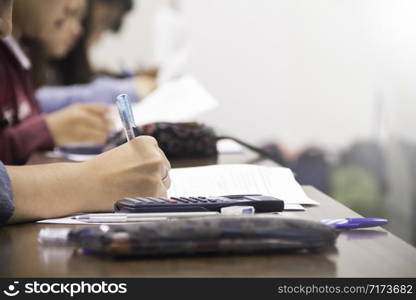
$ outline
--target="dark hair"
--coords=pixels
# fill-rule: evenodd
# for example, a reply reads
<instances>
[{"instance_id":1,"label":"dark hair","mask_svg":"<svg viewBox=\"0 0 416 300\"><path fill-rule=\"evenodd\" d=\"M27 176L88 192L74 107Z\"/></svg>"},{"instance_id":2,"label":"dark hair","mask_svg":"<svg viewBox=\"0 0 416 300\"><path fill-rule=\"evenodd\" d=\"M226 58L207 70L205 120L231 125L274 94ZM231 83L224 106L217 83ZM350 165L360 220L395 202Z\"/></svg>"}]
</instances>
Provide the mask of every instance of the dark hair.
<instances>
[{"instance_id":1,"label":"dark hair","mask_svg":"<svg viewBox=\"0 0 416 300\"><path fill-rule=\"evenodd\" d=\"M82 24L84 30L83 34L69 53L64 58L60 59L44 60L42 61L43 56L38 54L37 57L31 58L39 61L34 63L34 68L38 69L34 75L34 80L37 87L47 84L58 85L69 85L90 82L93 78L94 74L91 67L88 57L88 41L92 30L91 17L95 4L102 3L121 6L123 14L119 20L111 29L114 32L118 32L122 26L123 18L133 7L133 0L89 0L86 14ZM53 78L53 82L50 80L44 80L48 77L45 69L48 69ZM48 66L45 68L45 64Z\"/></svg>"},{"instance_id":2,"label":"dark hair","mask_svg":"<svg viewBox=\"0 0 416 300\"><path fill-rule=\"evenodd\" d=\"M43 45L39 40L31 38L24 36L20 40L21 45L24 47L25 51L30 58L32 64L31 73L32 80L34 88L37 88L44 85L48 82L48 58L47 54Z\"/></svg>"},{"instance_id":3,"label":"dark hair","mask_svg":"<svg viewBox=\"0 0 416 300\"><path fill-rule=\"evenodd\" d=\"M133 6L133 0L92 0L98 2L121 6L124 12L126 13L131 10L132 10Z\"/></svg>"},{"instance_id":4,"label":"dark hair","mask_svg":"<svg viewBox=\"0 0 416 300\"><path fill-rule=\"evenodd\" d=\"M123 16L131 10L132 10L133 6L133 0L92 0L97 3L101 3L120 6L122 9L122 17L114 24L113 25L111 29L113 32L117 32L121 29L123 20Z\"/></svg>"}]
</instances>

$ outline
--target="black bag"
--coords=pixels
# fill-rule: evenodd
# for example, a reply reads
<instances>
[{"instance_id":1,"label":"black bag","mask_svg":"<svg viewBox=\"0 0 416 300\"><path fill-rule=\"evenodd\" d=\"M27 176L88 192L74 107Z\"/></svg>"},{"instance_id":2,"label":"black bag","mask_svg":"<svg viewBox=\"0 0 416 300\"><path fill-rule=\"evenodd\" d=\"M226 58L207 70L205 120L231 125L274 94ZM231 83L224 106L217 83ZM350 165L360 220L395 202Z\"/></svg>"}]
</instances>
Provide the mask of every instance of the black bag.
<instances>
[{"instance_id":1,"label":"black bag","mask_svg":"<svg viewBox=\"0 0 416 300\"><path fill-rule=\"evenodd\" d=\"M160 122L145 125L137 128L136 136L143 135L153 136L158 142L160 147L164 152L168 158L193 157L214 157L218 154L216 145L217 137L212 129L202 124L194 123L176 123ZM120 131L110 138L107 143L108 147L106 148L118 146L126 142L126 138L124 132Z\"/></svg>"}]
</instances>

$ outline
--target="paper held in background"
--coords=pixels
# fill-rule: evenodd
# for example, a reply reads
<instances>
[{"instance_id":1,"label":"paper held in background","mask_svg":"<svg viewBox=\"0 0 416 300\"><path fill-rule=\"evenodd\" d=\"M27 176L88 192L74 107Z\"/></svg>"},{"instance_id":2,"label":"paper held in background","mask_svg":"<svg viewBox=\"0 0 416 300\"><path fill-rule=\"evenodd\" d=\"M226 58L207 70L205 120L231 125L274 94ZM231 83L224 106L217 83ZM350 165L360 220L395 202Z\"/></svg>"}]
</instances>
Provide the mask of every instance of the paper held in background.
<instances>
[{"instance_id":1,"label":"paper held in background","mask_svg":"<svg viewBox=\"0 0 416 300\"><path fill-rule=\"evenodd\" d=\"M140 102L133 105L133 111L136 123L142 125L157 122L180 122L193 121L195 117L216 107L219 104L198 81L193 76L186 76L170 81L164 84L157 89ZM122 128L119 115L116 107L114 107L111 116L114 121L115 126L118 131Z\"/></svg>"},{"instance_id":2,"label":"paper held in background","mask_svg":"<svg viewBox=\"0 0 416 300\"><path fill-rule=\"evenodd\" d=\"M170 173L172 185L168 192L169 197L192 196L213 196L243 194L260 194L277 197L289 205L319 205L319 203L309 198L296 180L291 170L287 168L249 165L244 164L218 165L198 167L172 169Z\"/></svg>"}]
</instances>

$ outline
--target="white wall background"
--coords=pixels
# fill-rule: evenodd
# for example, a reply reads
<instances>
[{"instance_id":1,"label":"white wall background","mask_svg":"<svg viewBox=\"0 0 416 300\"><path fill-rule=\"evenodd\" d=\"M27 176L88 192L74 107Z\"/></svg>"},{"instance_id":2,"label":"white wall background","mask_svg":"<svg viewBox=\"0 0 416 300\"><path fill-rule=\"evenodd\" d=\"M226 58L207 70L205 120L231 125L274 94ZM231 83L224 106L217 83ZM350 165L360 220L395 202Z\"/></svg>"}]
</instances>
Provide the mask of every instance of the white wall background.
<instances>
[{"instance_id":1,"label":"white wall background","mask_svg":"<svg viewBox=\"0 0 416 300\"><path fill-rule=\"evenodd\" d=\"M135 69L138 67L148 65L152 58L152 31L151 29L153 16L156 10L164 0L135 0L135 6L133 10L125 19L121 32L116 35L111 33L105 35L99 43L93 49L90 56L93 63L98 67L102 67L116 71L121 71L125 69Z\"/></svg>"},{"instance_id":2,"label":"white wall background","mask_svg":"<svg viewBox=\"0 0 416 300\"><path fill-rule=\"evenodd\" d=\"M391 134L405 136L414 141L416 84L416 1L412 0L181 0L181 8L187 19L193 49L187 68L189 72L195 75L220 102L220 108L201 118L224 131L255 142L274 138L291 148L297 148L307 145L320 145L330 149L336 149L364 137L385 137ZM131 14L121 35L117 36L108 36L97 46L92 55L97 65L115 69L136 67L141 64L150 64L152 57L152 45L151 24L152 15L164 0L141 0L138 8Z\"/></svg>"}]
</instances>

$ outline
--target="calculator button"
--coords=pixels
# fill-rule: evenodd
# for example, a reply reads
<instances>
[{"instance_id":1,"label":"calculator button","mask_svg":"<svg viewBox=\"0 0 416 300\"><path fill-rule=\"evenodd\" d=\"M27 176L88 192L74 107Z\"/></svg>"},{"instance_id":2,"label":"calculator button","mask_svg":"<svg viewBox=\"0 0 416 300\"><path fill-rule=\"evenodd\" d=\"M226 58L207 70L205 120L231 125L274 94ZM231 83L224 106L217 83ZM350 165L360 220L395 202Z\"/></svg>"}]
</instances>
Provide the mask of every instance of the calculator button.
<instances>
[{"instance_id":1,"label":"calculator button","mask_svg":"<svg viewBox=\"0 0 416 300\"><path fill-rule=\"evenodd\" d=\"M184 203L188 203L191 201L182 199L177 199L178 202Z\"/></svg>"},{"instance_id":2,"label":"calculator button","mask_svg":"<svg viewBox=\"0 0 416 300\"><path fill-rule=\"evenodd\" d=\"M192 202L190 203L196 203L197 201L193 199L191 198L193 197L180 197L180 200L185 201L186 201L186 203Z\"/></svg>"},{"instance_id":3,"label":"calculator button","mask_svg":"<svg viewBox=\"0 0 416 300\"><path fill-rule=\"evenodd\" d=\"M178 200L172 199L167 199L166 202L171 203L178 203Z\"/></svg>"},{"instance_id":4,"label":"calculator button","mask_svg":"<svg viewBox=\"0 0 416 300\"><path fill-rule=\"evenodd\" d=\"M131 201L135 203L142 202L138 200L139 199L131 198L124 198L127 200Z\"/></svg>"},{"instance_id":5,"label":"calculator button","mask_svg":"<svg viewBox=\"0 0 416 300\"><path fill-rule=\"evenodd\" d=\"M147 198L157 203L161 203L167 201L165 200L166 199L162 200L159 198L151 197Z\"/></svg>"},{"instance_id":6,"label":"calculator button","mask_svg":"<svg viewBox=\"0 0 416 300\"><path fill-rule=\"evenodd\" d=\"M147 204L154 203L153 200L147 198L141 197L142 198L137 198L138 200Z\"/></svg>"},{"instance_id":7,"label":"calculator button","mask_svg":"<svg viewBox=\"0 0 416 300\"><path fill-rule=\"evenodd\" d=\"M169 199L168 198L161 197L157 198L158 200L158 204L165 204L168 202L165 202Z\"/></svg>"}]
</instances>

